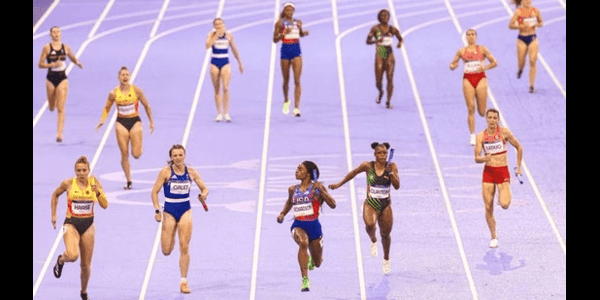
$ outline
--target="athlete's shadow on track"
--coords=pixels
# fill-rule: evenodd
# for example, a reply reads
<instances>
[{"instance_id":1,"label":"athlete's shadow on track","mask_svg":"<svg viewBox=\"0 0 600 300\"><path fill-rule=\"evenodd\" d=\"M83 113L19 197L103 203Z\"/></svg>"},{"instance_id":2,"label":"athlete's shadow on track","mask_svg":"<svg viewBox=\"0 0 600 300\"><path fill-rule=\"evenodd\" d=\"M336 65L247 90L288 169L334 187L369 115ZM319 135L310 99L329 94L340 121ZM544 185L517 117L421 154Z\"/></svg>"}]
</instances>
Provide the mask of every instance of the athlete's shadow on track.
<instances>
[{"instance_id":1,"label":"athlete's shadow on track","mask_svg":"<svg viewBox=\"0 0 600 300\"><path fill-rule=\"evenodd\" d=\"M367 292L367 299L371 300L378 299L387 299L387 296L391 290L390 285L389 276L381 276L383 277L380 283L368 287Z\"/></svg>"},{"instance_id":2,"label":"athlete's shadow on track","mask_svg":"<svg viewBox=\"0 0 600 300\"><path fill-rule=\"evenodd\" d=\"M487 264L478 264L475 269L482 270L486 270L490 272L490 275L500 275L506 271L513 271L520 268L524 267L526 264L524 259L519 260L519 265L515 266L511 266L514 257L507 254L503 252L498 253L499 256L496 255L496 249L491 249L493 250L489 250L483 258L483 261Z\"/></svg>"}]
</instances>

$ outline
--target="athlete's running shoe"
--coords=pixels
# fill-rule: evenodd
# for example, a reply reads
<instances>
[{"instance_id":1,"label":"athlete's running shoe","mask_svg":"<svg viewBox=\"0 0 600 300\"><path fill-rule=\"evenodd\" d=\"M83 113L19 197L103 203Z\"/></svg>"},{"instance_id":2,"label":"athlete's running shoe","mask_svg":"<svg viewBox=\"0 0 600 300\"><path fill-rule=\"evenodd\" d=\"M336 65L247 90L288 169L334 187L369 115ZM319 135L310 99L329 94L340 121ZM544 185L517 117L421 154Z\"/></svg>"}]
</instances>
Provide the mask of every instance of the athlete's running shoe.
<instances>
[{"instance_id":1,"label":"athlete's running shoe","mask_svg":"<svg viewBox=\"0 0 600 300\"><path fill-rule=\"evenodd\" d=\"M315 268L315 266L312 256L309 256L309 260L307 266L308 270L312 270L311 271Z\"/></svg>"},{"instance_id":2,"label":"athlete's running shoe","mask_svg":"<svg viewBox=\"0 0 600 300\"><path fill-rule=\"evenodd\" d=\"M224 118L226 121L226 122L230 123L232 121L230 116L228 115L230 114L226 114L225 113Z\"/></svg>"},{"instance_id":3,"label":"athlete's running shoe","mask_svg":"<svg viewBox=\"0 0 600 300\"><path fill-rule=\"evenodd\" d=\"M285 101L283 107L283 111L282 109L283 114L289 114L289 110L290 102L289 100L287 101Z\"/></svg>"},{"instance_id":4,"label":"athlete's running shoe","mask_svg":"<svg viewBox=\"0 0 600 300\"><path fill-rule=\"evenodd\" d=\"M496 239L492 239L489 245L490 248L497 248L499 244L497 238Z\"/></svg>"},{"instance_id":5,"label":"athlete's running shoe","mask_svg":"<svg viewBox=\"0 0 600 300\"><path fill-rule=\"evenodd\" d=\"M59 261L62 256L63 255L59 255L55 265L53 269L54 276L57 278L60 278L62 274L62 270L64 266L64 263L63 265L59 264Z\"/></svg>"},{"instance_id":6,"label":"athlete's running shoe","mask_svg":"<svg viewBox=\"0 0 600 300\"><path fill-rule=\"evenodd\" d=\"M221 122L223 120L223 116L224 115L220 114L216 117L215 122Z\"/></svg>"},{"instance_id":7,"label":"athlete's running shoe","mask_svg":"<svg viewBox=\"0 0 600 300\"><path fill-rule=\"evenodd\" d=\"M302 284L301 291L304 292L308 292L310 287L310 282L308 277L304 276L302 280Z\"/></svg>"},{"instance_id":8,"label":"athlete's running shoe","mask_svg":"<svg viewBox=\"0 0 600 300\"><path fill-rule=\"evenodd\" d=\"M389 260L385 260L384 258L383 263L383 272L385 275L389 275L391 272L391 265Z\"/></svg>"},{"instance_id":9,"label":"athlete's running shoe","mask_svg":"<svg viewBox=\"0 0 600 300\"><path fill-rule=\"evenodd\" d=\"M296 107L293 111L294 116L296 117L300 117L301 115L300 110L297 108Z\"/></svg>"},{"instance_id":10,"label":"athlete's running shoe","mask_svg":"<svg viewBox=\"0 0 600 300\"><path fill-rule=\"evenodd\" d=\"M378 255L378 252L377 243L372 243L371 246L371 251L370 251L372 256L375 257L379 256Z\"/></svg>"},{"instance_id":11,"label":"athlete's running shoe","mask_svg":"<svg viewBox=\"0 0 600 300\"><path fill-rule=\"evenodd\" d=\"M84 292L80 293L80 296L82 300L91 300L88 295L87 293L82 293Z\"/></svg>"},{"instance_id":12,"label":"athlete's running shoe","mask_svg":"<svg viewBox=\"0 0 600 300\"><path fill-rule=\"evenodd\" d=\"M180 289L181 293L188 294L192 293L188 285L188 281L182 279L181 283L180 284Z\"/></svg>"}]
</instances>

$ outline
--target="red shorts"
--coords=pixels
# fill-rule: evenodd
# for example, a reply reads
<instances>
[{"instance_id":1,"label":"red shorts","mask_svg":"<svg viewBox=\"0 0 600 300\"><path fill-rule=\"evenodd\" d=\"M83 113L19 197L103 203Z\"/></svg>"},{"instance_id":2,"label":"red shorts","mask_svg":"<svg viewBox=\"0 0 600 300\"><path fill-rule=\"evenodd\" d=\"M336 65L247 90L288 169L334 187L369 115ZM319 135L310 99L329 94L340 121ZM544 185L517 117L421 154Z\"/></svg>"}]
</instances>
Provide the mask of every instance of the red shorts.
<instances>
[{"instance_id":1,"label":"red shorts","mask_svg":"<svg viewBox=\"0 0 600 300\"><path fill-rule=\"evenodd\" d=\"M507 182L510 183L510 175L509 171L508 166L498 167L485 166L483 174L483 182L486 183L502 184Z\"/></svg>"},{"instance_id":2,"label":"red shorts","mask_svg":"<svg viewBox=\"0 0 600 300\"><path fill-rule=\"evenodd\" d=\"M481 80L481 79L486 78L485 72L480 72L482 73L465 73L463 78L468 80L475 89Z\"/></svg>"}]
</instances>

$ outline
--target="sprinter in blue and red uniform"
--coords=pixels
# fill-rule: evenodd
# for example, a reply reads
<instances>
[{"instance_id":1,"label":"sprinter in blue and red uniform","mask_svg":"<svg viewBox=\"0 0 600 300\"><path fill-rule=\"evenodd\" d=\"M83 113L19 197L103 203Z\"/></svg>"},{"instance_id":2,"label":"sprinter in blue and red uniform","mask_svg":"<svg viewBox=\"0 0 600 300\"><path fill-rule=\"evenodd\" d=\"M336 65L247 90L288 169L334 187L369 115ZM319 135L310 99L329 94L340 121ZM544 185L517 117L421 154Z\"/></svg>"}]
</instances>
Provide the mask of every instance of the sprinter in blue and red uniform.
<instances>
[{"instance_id":1,"label":"sprinter in blue and red uniform","mask_svg":"<svg viewBox=\"0 0 600 300\"><path fill-rule=\"evenodd\" d=\"M321 183L316 181L320 174L317 165L310 161L305 161L296 168L295 177L302 182L297 185L293 185L289 187L289 196L283 209L276 221L281 224L284 220L285 215L292 210L294 214L294 222L291 228L292 235L295 241L299 246L298 256L302 277L302 285L301 290L304 292L309 291L310 284L308 276L308 270L312 270L316 265L317 269L322 264L323 242L323 235L321 225L318 219L320 210L324 201L330 208L335 209L337 205L336 202Z\"/></svg>"},{"instance_id":2,"label":"sprinter in blue and red uniform","mask_svg":"<svg viewBox=\"0 0 600 300\"><path fill-rule=\"evenodd\" d=\"M302 21L292 17L295 11L295 4L288 2L283 4L283 10L275 26L273 41L275 43L282 41L281 54L281 65L283 76L283 87L284 99L283 114L289 114L289 108L290 102L288 97L289 85L290 65L294 71L295 89L295 107L293 111L294 116L300 117L300 109L301 83L300 79L302 71L303 63L299 41L301 37L309 36L309 31L302 31Z\"/></svg>"}]
</instances>

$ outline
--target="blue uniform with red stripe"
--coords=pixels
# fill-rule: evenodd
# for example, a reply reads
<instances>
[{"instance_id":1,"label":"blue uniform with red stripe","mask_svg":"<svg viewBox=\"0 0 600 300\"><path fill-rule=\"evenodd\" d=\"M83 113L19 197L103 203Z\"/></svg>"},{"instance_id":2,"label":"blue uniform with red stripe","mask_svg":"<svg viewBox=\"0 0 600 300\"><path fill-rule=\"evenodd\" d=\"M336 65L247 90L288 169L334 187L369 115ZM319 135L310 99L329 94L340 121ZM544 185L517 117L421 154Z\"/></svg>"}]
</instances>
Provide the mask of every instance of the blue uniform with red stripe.
<instances>
[{"instance_id":1,"label":"blue uniform with red stripe","mask_svg":"<svg viewBox=\"0 0 600 300\"><path fill-rule=\"evenodd\" d=\"M305 192L301 191L300 185L297 185L291 200L293 206L292 209L295 220L291 228L292 232L296 228L301 228L308 234L309 242L322 238L323 234L321 225L318 219L320 210L322 204L317 196L320 194L320 191L314 187L312 183Z\"/></svg>"}]
</instances>

